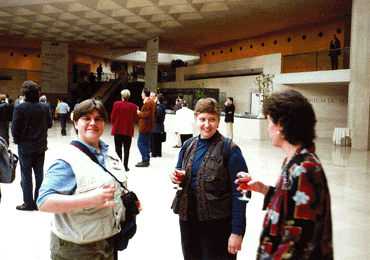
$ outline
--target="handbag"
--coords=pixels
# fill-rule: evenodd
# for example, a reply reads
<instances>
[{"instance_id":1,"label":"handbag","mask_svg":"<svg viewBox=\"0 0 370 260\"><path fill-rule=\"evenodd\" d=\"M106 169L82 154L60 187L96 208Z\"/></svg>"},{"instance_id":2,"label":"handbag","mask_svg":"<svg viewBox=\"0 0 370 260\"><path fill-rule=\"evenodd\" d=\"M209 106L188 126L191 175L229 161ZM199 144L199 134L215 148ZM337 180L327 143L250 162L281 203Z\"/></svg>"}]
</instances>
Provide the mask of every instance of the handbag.
<instances>
[{"instance_id":1,"label":"handbag","mask_svg":"<svg viewBox=\"0 0 370 260\"><path fill-rule=\"evenodd\" d=\"M125 221L120 222L121 226L121 231L115 235L105 240L109 243L114 246L115 249L122 251L127 248L129 240L135 235L137 227L136 222L136 215L140 214L136 202L139 200L134 192L130 191L111 173L101 164L99 162L95 155L93 155L91 151L84 145L80 141L73 140L70 144L78 148L88 156L93 161L98 164L118 182L120 183L122 187L126 192L121 198L126 210L125 213Z\"/></svg>"},{"instance_id":2,"label":"handbag","mask_svg":"<svg viewBox=\"0 0 370 260\"><path fill-rule=\"evenodd\" d=\"M8 184L13 182L15 178L16 174L16 169L18 161L18 156L12 153L12 152L8 147L7 143L4 138L0 137L0 183L6 183Z\"/></svg>"},{"instance_id":3,"label":"handbag","mask_svg":"<svg viewBox=\"0 0 370 260\"><path fill-rule=\"evenodd\" d=\"M160 135L160 142L166 142L166 132L161 132Z\"/></svg>"}]
</instances>

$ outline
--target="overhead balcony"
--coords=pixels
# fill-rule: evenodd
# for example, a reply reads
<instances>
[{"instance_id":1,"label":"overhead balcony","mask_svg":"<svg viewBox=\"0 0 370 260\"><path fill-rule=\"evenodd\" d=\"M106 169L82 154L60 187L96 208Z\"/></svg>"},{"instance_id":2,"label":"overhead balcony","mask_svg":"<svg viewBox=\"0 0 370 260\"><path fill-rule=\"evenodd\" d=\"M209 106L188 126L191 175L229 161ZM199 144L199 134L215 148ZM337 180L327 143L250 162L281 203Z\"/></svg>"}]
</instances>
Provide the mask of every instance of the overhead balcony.
<instances>
[{"instance_id":1,"label":"overhead balcony","mask_svg":"<svg viewBox=\"0 0 370 260\"><path fill-rule=\"evenodd\" d=\"M274 83L277 84L289 85L306 84L344 85L348 86L350 79L350 71L349 67L350 57L350 48L336 49L342 54L338 56L338 70L332 70L331 61L331 57L329 56L330 50L329 50L291 55L282 56L282 73L275 76Z\"/></svg>"}]
</instances>

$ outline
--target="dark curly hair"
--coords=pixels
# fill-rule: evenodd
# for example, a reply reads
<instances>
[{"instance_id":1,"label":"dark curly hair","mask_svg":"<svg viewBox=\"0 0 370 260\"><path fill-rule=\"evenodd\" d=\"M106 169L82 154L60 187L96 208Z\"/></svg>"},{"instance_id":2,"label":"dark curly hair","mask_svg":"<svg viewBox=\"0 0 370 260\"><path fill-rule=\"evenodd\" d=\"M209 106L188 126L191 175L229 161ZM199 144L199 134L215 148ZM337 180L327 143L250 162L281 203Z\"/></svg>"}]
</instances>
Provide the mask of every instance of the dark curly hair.
<instances>
[{"instance_id":1,"label":"dark curly hair","mask_svg":"<svg viewBox=\"0 0 370 260\"><path fill-rule=\"evenodd\" d=\"M300 144L305 148L309 148L313 146L313 141L316 136L315 131L316 117L312 106L307 99L299 92L292 89L281 92L277 92L268 97L263 103L263 114L266 116L270 116L274 124L279 124L282 128L281 133L288 142L293 145Z\"/></svg>"},{"instance_id":2,"label":"dark curly hair","mask_svg":"<svg viewBox=\"0 0 370 260\"><path fill-rule=\"evenodd\" d=\"M25 81L22 86L22 92L25 97L25 100L29 102L35 103L39 102L40 91L41 91L40 87L34 82L30 80L26 81Z\"/></svg>"}]
</instances>

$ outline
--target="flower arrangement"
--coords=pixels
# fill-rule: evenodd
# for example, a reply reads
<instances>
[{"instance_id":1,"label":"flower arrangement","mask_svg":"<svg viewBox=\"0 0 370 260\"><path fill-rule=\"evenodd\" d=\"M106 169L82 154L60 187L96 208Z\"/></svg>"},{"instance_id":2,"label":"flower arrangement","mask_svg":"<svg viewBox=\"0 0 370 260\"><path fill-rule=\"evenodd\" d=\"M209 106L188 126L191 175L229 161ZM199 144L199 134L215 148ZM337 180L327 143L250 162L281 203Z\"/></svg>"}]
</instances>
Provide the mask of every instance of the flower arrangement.
<instances>
[{"instance_id":1,"label":"flower arrangement","mask_svg":"<svg viewBox=\"0 0 370 260\"><path fill-rule=\"evenodd\" d=\"M266 74L262 74L258 76L257 76L255 81L254 82L259 88L259 93L261 93L263 97L263 100L267 98L271 92L272 94L273 92L273 81L274 75Z\"/></svg>"}]
</instances>

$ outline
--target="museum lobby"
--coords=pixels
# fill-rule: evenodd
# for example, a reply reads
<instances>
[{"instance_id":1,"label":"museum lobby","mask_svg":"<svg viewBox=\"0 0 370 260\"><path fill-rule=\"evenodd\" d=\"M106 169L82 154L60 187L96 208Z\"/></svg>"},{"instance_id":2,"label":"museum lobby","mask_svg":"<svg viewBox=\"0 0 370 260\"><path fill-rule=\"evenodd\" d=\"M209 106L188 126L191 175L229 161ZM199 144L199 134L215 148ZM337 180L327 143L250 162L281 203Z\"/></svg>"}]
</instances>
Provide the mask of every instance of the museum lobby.
<instances>
[{"instance_id":1,"label":"museum lobby","mask_svg":"<svg viewBox=\"0 0 370 260\"><path fill-rule=\"evenodd\" d=\"M109 69L104 60L112 61L115 55L145 49L146 41L159 35L160 49L163 53L198 55L200 60L188 67L177 68L175 81L162 83L165 88L192 88L203 84L207 88L216 88L225 96L233 96L236 102L238 116L234 125L234 141L241 148L251 175L273 186L279 175L284 156L282 151L272 146L262 120L244 117L245 113L251 113L251 94L259 91L254 82L256 76L252 72L275 74L274 91L292 88L304 93L312 103L318 118L316 148L327 176L331 195L335 260L370 259L368 231L370 232L370 202L367 198L370 187L370 88L370 49L362 47L370 45L370 3L366 0L337 2L329 0L299 1L296 6L292 1L257 1L253 4L243 0L133 0L71 1L35 0L32 5L24 5L23 0L0 2L0 56L3 61L0 70L0 75L12 75L17 84L9 80L1 80L0 93L9 93L12 98L17 98L22 81L30 79L41 83L41 46L37 39L53 41L60 37L61 42L69 42L70 60L68 67L68 78L72 77L72 63L86 63L93 72L101 61L105 69ZM149 168L137 168L133 166L142 159L136 144L138 133L136 128L131 148L128 177L129 188L137 193L145 208L137 218L138 231L126 250L119 253L119 259L183 259L182 254L178 218L170 209L175 192L169 176L175 165L180 149L173 148L174 130L174 115L168 113L165 122L167 141L163 145L163 157L151 159ZM30 212L18 211L14 208L22 203L22 191L20 185L20 166L13 184L1 184L2 199L0 206L0 260L24 259L37 260L49 260L50 228L51 214L35 211ZM237 259L255 259L264 214L262 210L263 196L254 194L247 207L247 230ZM68 123L67 136L60 136L60 123L56 121L48 133L48 150L46 154L45 171L59 148L68 144L76 137L72 124ZM330 39L333 33L337 33L348 56L342 54L339 70L332 71L327 53ZM115 145L110 132L112 127L109 123L101 139L111 146ZM68 86L63 86L55 93L47 93L51 97L61 94L67 95ZM336 138L340 128L350 129L351 145L347 141L348 132L339 133L344 135ZM131 69L133 65L146 66L144 61L127 61ZM222 134L226 133L222 116L219 130ZM299 63L298 67L293 66L303 57L310 62ZM16 153L18 148L13 142L9 147ZM266 14L257 19L254 14ZM125 5L124 9L118 9L117 5ZM203 17L206 23L201 27ZM302 70L314 67L312 71ZM130 14L122 12L129 10Z\"/></svg>"}]
</instances>

